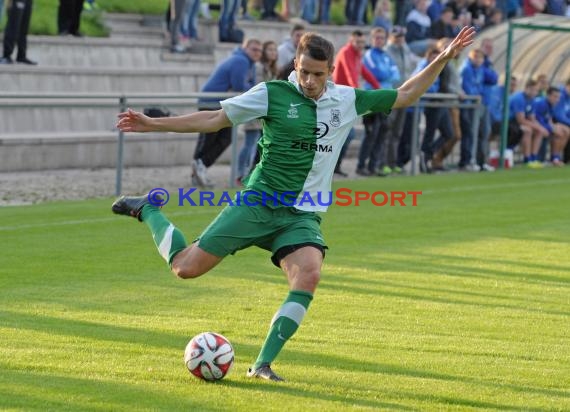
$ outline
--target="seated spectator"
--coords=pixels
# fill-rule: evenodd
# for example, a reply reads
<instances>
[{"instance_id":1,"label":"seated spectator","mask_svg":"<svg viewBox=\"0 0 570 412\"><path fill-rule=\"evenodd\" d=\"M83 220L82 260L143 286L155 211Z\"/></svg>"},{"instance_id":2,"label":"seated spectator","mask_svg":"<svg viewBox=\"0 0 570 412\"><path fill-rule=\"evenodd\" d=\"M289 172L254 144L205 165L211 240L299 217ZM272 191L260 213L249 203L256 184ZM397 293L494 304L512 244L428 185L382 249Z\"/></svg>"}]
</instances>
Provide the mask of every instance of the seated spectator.
<instances>
[{"instance_id":1,"label":"seated spectator","mask_svg":"<svg viewBox=\"0 0 570 412\"><path fill-rule=\"evenodd\" d=\"M546 5L547 1L545 0L523 0L523 15L526 16L533 16L538 13L544 13L546 9Z\"/></svg>"},{"instance_id":2,"label":"seated spectator","mask_svg":"<svg viewBox=\"0 0 570 412\"><path fill-rule=\"evenodd\" d=\"M431 20L427 13L428 0L416 0L414 9L409 13L406 19L406 41L410 49L419 56L423 56L429 46L435 43L430 38Z\"/></svg>"},{"instance_id":3,"label":"seated spectator","mask_svg":"<svg viewBox=\"0 0 570 412\"><path fill-rule=\"evenodd\" d=\"M551 151L551 161L554 166L564 166L562 156L570 135L570 128L566 125L562 123L554 123L554 118L555 108L559 102L561 93L559 89L555 87L549 87L546 92L546 96L537 97L535 101L536 120L549 132Z\"/></svg>"},{"instance_id":4,"label":"seated spectator","mask_svg":"<svg viewBox=\"0 0 570 412\"><path fill-rule=\"evenodd\" d=\"M487 29L493 27L494 27L500 24L504 21L504 15L502 10L498 8L495 8L491 10L486 23L483 29Z\"/></svg>"},{"instance_id":5,"label":"seated spectator","mask_svg":"<svg viewBox=\"0 0 570 412\"><path fill-rule=\"evenodd\" d=\"M509 103L509 124L508 147L513 150L519 143L522 149L525 163L529 168L540 168L544 166L538 159L538 153L543 139L547 137L550 133L536 120L535 111L535 105L534 100L538 94L538 86L535 80L529 79L525 85L524 91L516 92L510 96Z\"/></svg>"},{"instance_id":6,"label":"seated spectator","mask_svg":"<svg viewBox=\"0 0 570 412\"><path fill-rule=\"evenodd\" d=\"M555 106L554 111L554 121L565 125L570 127L570 78L568 78L564 86L560 88L560 99L559 103ZM570 163L570 144L567 144L564 153L564 162Z\"/></svg>"}]
</instances>

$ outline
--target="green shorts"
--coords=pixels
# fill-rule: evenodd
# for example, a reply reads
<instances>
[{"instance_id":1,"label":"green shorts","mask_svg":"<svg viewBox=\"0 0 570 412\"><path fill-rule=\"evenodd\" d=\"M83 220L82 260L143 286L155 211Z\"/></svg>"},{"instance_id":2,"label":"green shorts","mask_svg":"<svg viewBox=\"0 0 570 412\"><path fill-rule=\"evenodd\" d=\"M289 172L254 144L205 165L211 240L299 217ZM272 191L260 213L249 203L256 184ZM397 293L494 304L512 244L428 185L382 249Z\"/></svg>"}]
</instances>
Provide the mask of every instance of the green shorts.
<instances>
[{"instance_id":1,"label":"green shorts","mask_svg":"<svg viewBox=\"0 0 570 412\"><path fill-rule=\"evenodd\" d=\"M280 268L279 261L285 256L303 246L312 246L318 248L324 255L324 251L327 247L320 229L321 218L317 213L298 210L292 207L281 207L273 208L262 205L250 206L244 205L227 206L204 231L197 240L200 248L209 253L219 257L224 257L237 251L252 246L256 246L272 252L272 262Z\"/></svg>"}]
</instances>

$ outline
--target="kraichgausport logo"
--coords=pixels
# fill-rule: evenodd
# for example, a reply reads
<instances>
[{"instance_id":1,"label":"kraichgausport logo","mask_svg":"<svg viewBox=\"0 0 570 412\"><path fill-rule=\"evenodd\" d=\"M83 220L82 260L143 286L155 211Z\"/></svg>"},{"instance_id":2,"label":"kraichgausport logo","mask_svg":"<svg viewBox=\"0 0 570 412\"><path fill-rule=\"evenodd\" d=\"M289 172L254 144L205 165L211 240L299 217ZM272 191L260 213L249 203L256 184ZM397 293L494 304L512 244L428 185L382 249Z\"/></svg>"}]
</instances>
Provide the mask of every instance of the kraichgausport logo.
<instances>
[{"instance_id":1,"label":"kraichgausport logo","mask_svg":"<svg viewBox=\"0 0 570 412\"><path fill-rule=\"evenodd\" d=\"M267 193L250 190L245 190L234 193L223 191L218 193L211 191L202 191L195 188L178 188L178 206L268 206L311 207L336 205L337 206L359 206L363 204L370 203L375 206L418 206L417 197L422 195L422 191L392 191L388 192L380 191L354 191L348 188L340 188L333 192L295 192L291 191ZM148 202L155 206L165 206L171 198L170 194L163 188L154 188L148 194Z\"/></svg>"}]
</instances>

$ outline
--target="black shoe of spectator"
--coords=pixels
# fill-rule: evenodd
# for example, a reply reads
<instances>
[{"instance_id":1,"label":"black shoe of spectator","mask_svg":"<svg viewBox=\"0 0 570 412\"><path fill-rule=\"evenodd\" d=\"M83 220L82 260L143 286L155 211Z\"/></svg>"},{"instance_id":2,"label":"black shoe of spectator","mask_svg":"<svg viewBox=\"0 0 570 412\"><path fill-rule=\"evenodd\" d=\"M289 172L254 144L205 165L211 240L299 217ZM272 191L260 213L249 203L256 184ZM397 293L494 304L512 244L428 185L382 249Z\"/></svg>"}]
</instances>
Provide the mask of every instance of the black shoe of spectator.
<instances>
[{"instance_id":1,"label":"black shoe of spectator","mask_svg":"<svg viewBox=\"0 0 570 412\"><path fill-rule=\"evenodd\" d=\"M29 65L37 65L38 63L29 59L25 57L23 58L18 58L16 61L19 63Z\"/></svg>"},{"instance_id":2,"label":"black shoe of spectator","mask_svg":"<svg viewBox=\"0 0 570 412\"><path fill-rule=\"evenodd\" d=\"M348 174L344 172L339 168L335 168L334 173L335 174L339 175L343 177L348 177Z\"/></svg>"}]
</instances>

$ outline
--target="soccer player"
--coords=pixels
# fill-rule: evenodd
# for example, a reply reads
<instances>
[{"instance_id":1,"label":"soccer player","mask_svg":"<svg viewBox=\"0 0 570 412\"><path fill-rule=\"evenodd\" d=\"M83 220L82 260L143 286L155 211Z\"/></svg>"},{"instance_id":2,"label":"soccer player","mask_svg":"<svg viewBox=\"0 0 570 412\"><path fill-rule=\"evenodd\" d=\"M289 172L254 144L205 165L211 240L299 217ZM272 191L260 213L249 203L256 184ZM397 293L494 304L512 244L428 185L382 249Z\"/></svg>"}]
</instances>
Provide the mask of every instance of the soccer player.
<instances>
[{"instance_id":1,"label":"soccer player","mask_svg":"<svg viewBox=\"0 0 570 412\"><path fill-rule=\"evenodd\" d=\"M306 202L292 206L287 202L274 202L275 198L282 198L284 193L293 194L293 198L309 193L312 199L317 199L319 194L330 192L334 168L343 143L358 116L372 112L386 112L413 104L435 80L447 63L473 42L476 29L465 27L444 51L437 56L432 63L397 89L363 90L335 84L327 80L334 70L334 45L316 33L305 33L296 52L295 69L287 79L261 83L241 95L222 101L220 110L199 112L170 118L151 118L132 110L119 114L118 128L125 132L169 131L174 132L210 132L260 118L264 123L260 146L261 152L260 161L244 182L241 198L248 197L247 204L226 207L193 243L188 245L182 233L163 214L150 195L135 197L121 197L112 204L113 213L135 217L149 227L159 252L179 278L195 278L211 270L228 255L253 245L271 251L273 263L284 271L289 283L289 293L272 320L269 332L257 358L246 376L276 381L284 380L273 372L270 366L288 339L294 334L304 317L317 287L326 246L320 228L321 219L316 212L325 212L327 207Z\"/></svg>"}]
</instances>

